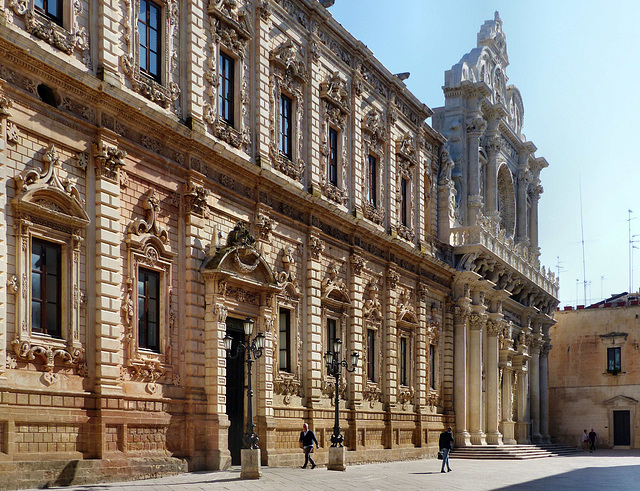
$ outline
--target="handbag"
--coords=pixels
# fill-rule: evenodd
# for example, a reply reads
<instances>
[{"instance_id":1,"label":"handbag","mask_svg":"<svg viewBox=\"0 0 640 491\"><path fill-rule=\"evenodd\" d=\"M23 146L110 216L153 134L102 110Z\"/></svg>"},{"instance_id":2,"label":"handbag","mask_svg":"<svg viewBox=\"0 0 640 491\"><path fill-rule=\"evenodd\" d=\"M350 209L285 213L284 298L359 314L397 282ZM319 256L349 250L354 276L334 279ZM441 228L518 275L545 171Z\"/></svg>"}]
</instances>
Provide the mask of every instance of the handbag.
<instances>
[{"instance_id":1,"label":"handbag","mask_svg":"<svg viewBox=\"0 0 640 491\"><path fill-rule=\"evenodd\" d=\"M437 455L437 459L439 460L443 460L443 454L440 450Z\"/></svg>"}]
</instances>

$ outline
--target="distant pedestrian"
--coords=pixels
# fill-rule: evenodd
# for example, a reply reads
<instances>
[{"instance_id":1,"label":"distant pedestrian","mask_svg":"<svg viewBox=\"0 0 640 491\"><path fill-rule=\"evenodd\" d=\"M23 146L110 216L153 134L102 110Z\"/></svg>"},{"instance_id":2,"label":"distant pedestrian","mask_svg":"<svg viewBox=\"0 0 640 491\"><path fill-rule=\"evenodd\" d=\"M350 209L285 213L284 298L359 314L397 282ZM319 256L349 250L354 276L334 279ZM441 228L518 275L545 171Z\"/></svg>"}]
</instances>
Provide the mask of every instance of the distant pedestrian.
<instances>
[{"instance_id":1,"label":"distant pedestrian","mask_svg":"<svg viewBox=\"0 0 640 491\"><path fill-rule=\"evenodd\" d=\"M590 452L592 452L596 450L595 444L596 444L597 435L593 428L592 428L588 436L589 437L590 447Z\"/></svg>"},{"instance_id":2,"label":"distant pedestrian","mask_svg":"<svg viewBox=\"0 0 640 491\"><path fill-rule=\"evenodd\" d=\"M582 446L583 450L587 450L589 446L589 436L586 429L585 429L583 434L582 437Z\"/></svg>"},{"instance_id":3,"label":"distant pedestrian","mask_svg":"<svg viewBox=\"0 0 640 491\"><path fill-rule=\"evenodd\" d=\"M309 462L311 463L311 468L314 469L316 465L310 454L313 453L313 446L315 442L316 448L319 448L318 442L314 433L312 430L309 430L308 424L304 422L303 426L303 430L300 434L299 441L302 445L304 451L305 457L305 461L303 467L301 468L306 469Z\"/></svg>"},{"instance_id":4,"label":"distant pedestrian","mask_svg":"<svg viewBox=\"0 0 640 491\"><path fill-rule=\"evenodd\" d=\"M448 429L440 434L439 441L439 448L442 453L443 458L442 463L441 473L445 473L445 464L449 473L451 470L449 463L449 454L453 447L454 440L451 426Z\"/></svg>"}]
</instances>

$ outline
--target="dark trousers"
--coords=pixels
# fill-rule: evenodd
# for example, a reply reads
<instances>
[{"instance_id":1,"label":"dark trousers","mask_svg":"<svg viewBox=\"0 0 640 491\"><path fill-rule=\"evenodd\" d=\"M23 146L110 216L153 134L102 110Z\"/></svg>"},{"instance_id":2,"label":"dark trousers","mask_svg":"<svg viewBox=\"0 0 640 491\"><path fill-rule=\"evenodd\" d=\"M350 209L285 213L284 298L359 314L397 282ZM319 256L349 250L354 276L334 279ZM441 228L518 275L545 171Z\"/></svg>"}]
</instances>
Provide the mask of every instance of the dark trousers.
<instances>
[{"instance_id":1,"label":"dark trousers","mask_svg":"<svg viewBox=\"0 0 640 491\"><path fill-rule=\"evenodd\" d=\"M310 462L312 466L315 466L315 462L313 460L311 456L311 454L313 450L313 446L306 446L308 447L304 447L305 460L304 467L306 467L309 462Z\"/></svg>"},{"instance_id":2,"label":"dark trousers","mask_svg":"<svg viewBox=\"0 0 640 491\"><path fill-rule=\"evenodd\" d=\"M596 450L595 443L595 439L590 441L590 451L594 451Z\"/></svg>"},{"instance_id":3,"label":"dark trousers","mask_svg":"<svg viewBox=\"0 0 640 491\"><path fill-rule=\"evenodd\" d=\"M441 451L443 455L442 466L441 470L444 471L446 464L447 469L449 470L451 469L449 463L449 457L450 449L446 448L442 448Z\"/></svg>"}]
</instances>

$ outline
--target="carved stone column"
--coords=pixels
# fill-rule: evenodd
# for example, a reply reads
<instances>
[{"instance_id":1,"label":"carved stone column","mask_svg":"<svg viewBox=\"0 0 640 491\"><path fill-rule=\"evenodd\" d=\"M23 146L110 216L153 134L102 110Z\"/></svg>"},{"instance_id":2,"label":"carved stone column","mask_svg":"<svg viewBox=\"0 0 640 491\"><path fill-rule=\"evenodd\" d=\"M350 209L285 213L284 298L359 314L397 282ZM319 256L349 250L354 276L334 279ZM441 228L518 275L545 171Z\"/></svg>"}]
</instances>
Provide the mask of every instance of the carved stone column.
<instances>
[{"instance_id":1,"label":"carved stone column","mask_svg":"<svg viewBox=\"0 0 640 491\"><path fill-rule=\"evenodd\" d=\"M206 237L205 225L209 212L207 201L208 192L204 187L195 172L191 171L193 178L184 184L182 196L183 212L180 219L180 226L184 228L184 233L179 235L179 250L183 252L178 262L178 278L185 287L178 289L179 316L182 311L184 318L183 328L179 329L180 340L179 345L184 347L184 362L180 364L180 371L185 386L190 388L187 397L188 412L186 438L188 453L196 460L195 453L203 454L204 450L196 447L196 436L202 423L194 413L194 406L199 403L204 386L204 378L201 370L195 368L201 361L202 355L200 345L202 338L201 319L205 317L206 309L202 301L205 290L201 280L200 267L205 256L203 244L210 240L215 240L215 237ZM216 244L212 243L211 247L214 251Z\"/></svg>"},{"instance_id":2,"label":"carved stone column","mask_svg":"<svg viewBox=\"0 0 640 491\"><path fill-rule=\"evenodd\" d=\"M5 259L0 266L0 384L5 381L4 373L6 369L7 345L6 331L7 327L6 311L7 299L7 282L9 279L7 276L7 260ZM0 84L0 180L5 183L8 176L6 164L7 154L7 127L9 124L8 117L11 116L10 110L13 104L11 100L2 93L2 87ZM0 257L7 258L6 244L7 236L6 222L0 223ZM5 185L0 192L0 207L5 211L7 199Z\"/></svg>"},{"instance_id":3,"label":"carved stone column","mask_svg":"<svg viewBox=\"0 0 640 491\"><path fill-rule=\"evenodd\" d=\"M524 444L531 443L529 436L529 431L530 423L528 417L528 372L525 361L516 368L516 384L517 406L516 439L518 444Z\"/></svg>"},{"instance_id":4,"label":"carved stone column","mask_svg":"<svg viewBox=\"0 0 640 491\"><path fill-rule=\"evenodd\" d=\"M498 211L497 184L497 158L501 147L499 130L498 126L502 117L506 116L506 112L502 104L496 104L491 110L486 132L487 138L486 148L487 154L486 180L485 199L485 211L487 216L492 217L497 217Z\"/></svg>"},{"instance_id":5,"label":"carved stone column","mask_svg":"<svg viewBox=\"0 0 640 491\"><path fill-rule=\"evenodd\" d=\"M346 344L348 348L345 352L345 356L349 356L354 351L360 354L359 365L355 371L346 375L350 378L349 389L349 399L348 404L349 410L349 437L346 441L350 449L364 449L361 439L357 438L360 420L356 417L362 406L362 396L366 381L366 368L363 364L365 358L364 354L365 346L365 337L363 321L363 307L364 281L362 274L365 262L361 249L354 249L351 254L350 261L349 291L351 299L351 313L350 330Z\"/></svg>"},{"instance_id":6,"label":"carved stone column","mask_svg":"<svg viewBox=\"0 0 640 491\"><path fill-rule=\"evenodd\" d=\"M469 182L468 193L468 212L465 216L465 225L472 226L476 225L476 220L482 209L482 204L483 200L482 195L480 179L480 163L479 159L480 139L486 127L486 122L479 116L478 116L467 124L468 175Z\"/></svg>"},{"instance_id":7,"label":"carved stone column","mask_svg":"<svg viewBox=\"0 0 640 491\"><path fill-rule=\"evenodd\" d=\"M319 405L322 394L322 370L324 370L324 362L322 358L322 349L321 345L322 335L322 307L321 300L322 292L321 269L321 257L325 247L324 241L320 238L319 231L312 229L308 238L306 254L307 263L306 282L307 316L306 331L302 334L307 338L302 342L306 349L306 355L303 359L303 373L306 374L305 391L308 407L313 408Z\"/></svg>"},{"instance_id":8,"label":"carved stone column","mask_svg":"<svg viewBox=\"0 0 640 491\"><path fill-rule=\"evenodd\" d=\"M469 318L469 356L468 360L469 374L469 403L468 407L469 421L469 431L471 438L471 443L475 445L482 445L486 444L485 434L482 425L482 373L483 369L482 356L482 345L483 329L486 323L486 316L482 309L477 310L478 305L474 305L471 309L475 309Z\"/></svg>"},{"instance_id":9,"label":"carved stone column","mask_svg":"<svg viewBox=\"0 0 640 491\"><path fill-rule=\"evenodd\" d=\"M529 196L531 204L529 226L529 233L530 247L531 251L537 254L539 250L538 239L538 209L540 194L542 191L542 186L538 185L530 189Z\"/></svg>"},{"instance_id":10,"label":"carved stone column","mask_svg":"<svg viewBox=\"0 0 640 491\"><path fill-rule=\"evenodd\" d=\"M488 140L486 147L488 160L487 164L486 173L485 207L486 215L490 217L495 217L498 212L497 189L497 158L500 148L500 139L498 135L492 135Z\"/></svg>"},{"instance_id":11,"label":"carved stone column","mask_svg":"<svg viewBox=\"0 0 640 491\"><path fill-rule=\"evenodd\" d=\"M535 334L531 346L531 353L529 382L530 386L530 409L532 428L532 433L531 437L533 443L537 443L541 442L540 425L540 368L539 359L541 346L540 341L537 337L540 334Z\"/></svg>"},{"instance_id":12,"label":"carved stone column","mask_svg":"<svg viewBox=\"0 0 640 491\"><path fill-rule=\"evenodd\" d=\"M469 315L471 311L470 305L472 301L469 295L469 286L464 276L471 276L470 280L474 280L475 273L460 273L461 277L454 286L454 293L458 296L454 310L454 371L453 375L454 389L454 409L456 420L455 442L456 446L467 446L471 444L470 435L468 431L469 425L468 416L468 372L467 368L468 356L467 348Z\"/></svg>"},{"instance_id":13,"label":"carved stone column","mask_svg":"<svg viewBox=\"0 0 640 491\"><path fill-rule=\"evenodd\" d=\"M550 348L550 344L544 344L541 351L540 358L540 432L543 443L551 443L549 432L548 396L548 356Z\"/></svg>"},{"instance_id":14,"label":"carved stone column","mask_svg":"<svg viewBox=\"0 0 640 491\"><path fill-rule=\"evenodd\" d=\"M206 292L205 297L206 306L205 319L205 390L207 405L205 425L202 430L206 447L206 464L208 469L220 470L229 468L231 464L231 456L228 447L228 429L230 424L226 411L226 353L223 343L223 339L226 334L226 322L228 310L224 304L221 292L225 287L224 283L207 274L204 279Z\"/></svg>"},{"instance_id":15,"label":"carved stone column","mask_svg":"<svg viewBox=\"0 0 640 491\"><path fill-rule=\"evenodd\" d=\"M398 293L396 289L400 276L393 268L387 269L386 282L387 297L386 302L386 323L384 337L384 344L385 388L384 398L385 404L387 422L385 430L387 444L390 449L396 447L396 439L393 438L394 430L392 414L396 407L397 403L397 397L400 377L398 372L399 368L397 317L397 311Z\"/></svg>"},{"instance_id":16,"label":"carved stone column","mask_svg":"<svg viewBox=\"0 0 640 491\"><path fill-rule=\"evenodd\" d=\"M513 371L510 367L505 366L502 370L502 422L501 420L503 439L503 443L509 445L516 444L515 435L515 424L512 417L514 400L513 399L513 392L512 380L514 376Z\"/></svg>"},{"instance_id":17,"label":"carved stone column","mask_svg":"<svg viewBox=\"0 0 640 491\"><path fill-rule=\"evenodd\" d=\"M121 173L125 163L126 152L118 148L117 136L103 129L98 142L94 147L94 156L96 177L95 184L95 244L110 244L114 247L99 247L95 249L95 277L101 279L96 286L95 306L93 310L95 314L95 383L96 391L101 394L120 394L122 389L120 368L123 362L120 333L121 327L120 303L121 301L123 260L118 248L124 238L121 225L120 182Z\"/></svg>"},{"instance_id":18,"label":"carved stone column","mask_svg":"<svg viewBox=\"0 0 640 491\"><path fill-rule=\"evenodd\" d=\"M520 150L518 162L518 170L516 178L516 242L521 242L527 240L527 229L528 217L526 212L527 208L526 200L528 187L531 179L531 173L528 168L529 158L530 154L535 150L535 146L529 142L525 142L525 147Z\"/></svg>"},{"instance_id":19,"label":"carved stone column","mask_svg":"<svg viewBox=\"0 0 640 491\"><path fill-rule=\"evenodd\" d=\"M499 359L498 346L498 337L502 328L502 314L498 313L491 313L487 322L486 375L487 424L486 433L487 444L500 445L503 443L499 428L498 399L499 395L499 378L498 363Z\"/></svg>"}]
</instances>

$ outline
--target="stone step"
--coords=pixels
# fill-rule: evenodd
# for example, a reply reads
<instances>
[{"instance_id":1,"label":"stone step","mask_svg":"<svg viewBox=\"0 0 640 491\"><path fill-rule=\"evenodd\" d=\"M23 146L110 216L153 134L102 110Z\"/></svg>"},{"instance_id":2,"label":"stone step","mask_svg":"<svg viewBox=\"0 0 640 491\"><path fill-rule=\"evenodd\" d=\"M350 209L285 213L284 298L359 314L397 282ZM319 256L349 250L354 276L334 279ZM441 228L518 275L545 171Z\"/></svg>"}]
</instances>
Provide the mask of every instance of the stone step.
<instances>
[{"instance_id":1,"label":"stone step","mask_svg":"<svg viewBox=\"0 0 640 491\"><path fill-rule=\"evenodd\" d=\"M512 460L531 459L553 457L568 455L572 455L582 452L574 447L558 444L543 444L539 445L527 444L520 444L516 445L482 445L462 447L456 448L451 454L451 459L499 459Z\"/></svg>"}]
</instances>

